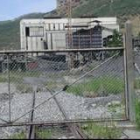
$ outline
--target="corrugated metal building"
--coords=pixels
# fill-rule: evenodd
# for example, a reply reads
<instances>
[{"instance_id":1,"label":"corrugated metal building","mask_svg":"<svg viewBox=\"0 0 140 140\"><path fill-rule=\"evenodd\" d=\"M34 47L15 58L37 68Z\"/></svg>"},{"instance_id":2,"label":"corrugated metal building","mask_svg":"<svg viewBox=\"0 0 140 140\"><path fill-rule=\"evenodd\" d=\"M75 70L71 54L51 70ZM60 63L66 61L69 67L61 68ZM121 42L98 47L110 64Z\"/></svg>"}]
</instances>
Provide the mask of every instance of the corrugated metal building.
<instances>
[{"instance_id":1,"label":"corrugated metal building","mask_svg":"<svg viewBox=\"0 0 140 140\"><path fill-rule=\"evenodd\" d=\"M94 28L88 29L82 29L75 31L72 35L72 44L71 44L69 39L67 36L67 41L68 45L66 46L70 46L75 49L91 48L96 47L102 47L103 43L102 36L102 27L100 25L96 25Z\"/></svg>"},{"instance_id":2,"label":"corrugated metal building","mask_svg":"<svg viewBox=\"0 0 140 140\"><path fill-rule=\"evenodd\" d=\"M23 50L27 50L31 51L35 50L57 50L71 48L84 48L99 47L103 47L103 38L113 34L113 30L115 30L119 31L119 26L117 23L117 18L115 17L104 18L106 17L103 18L73 18L71 21L72 41L70 44L68 37L68 28L69 24L68 21L70 21L66 18L58 18L38 19L27 19L21 20L20 25L21 46L22 51ZM96 22L94 21L100 21L100 24Z\"/></svg>"}]
</instances>

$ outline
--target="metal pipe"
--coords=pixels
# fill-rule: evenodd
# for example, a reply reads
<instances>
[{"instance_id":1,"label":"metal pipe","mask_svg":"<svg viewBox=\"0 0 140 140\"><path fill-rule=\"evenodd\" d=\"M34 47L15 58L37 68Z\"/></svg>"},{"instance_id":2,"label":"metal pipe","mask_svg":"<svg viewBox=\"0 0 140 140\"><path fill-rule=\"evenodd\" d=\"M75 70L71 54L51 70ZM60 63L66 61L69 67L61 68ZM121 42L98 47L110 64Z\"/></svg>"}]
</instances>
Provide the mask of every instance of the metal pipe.
<instances>
[{"instance_id":1,"label":"metal pipe","mask_svg":"<svg viewBox=\"0 0 140 140\"><path fill-rule=\"evenodd\" d=\"M10 123L9 122L1 118L0 119L0 120L6 123Z\"/></svg>"},{"instance_id":2,"label":"metal pipe","mask_svg":"<svg viewBox=\"0 0 140 140\"><path fill-rule=\"evenodd\" d=\"M7 55L7 69L8 83L8 88L9 102L9 122L11 122L11 93L10 90L11 92L10 85L10 76L9 63L9 55Z\"/></svg>"},{"instance_id":3,"label":"metal pipe","mask_svg":"<svg viewBox=\"0 0 140 140\"><path fill-rule=\"evenodd\" d=\"M35 129L34 125L30 125L29 128L29 132L27 136L28 139L34 139L35 135L34 137L35 132L34 134ZM35 92L34 90L33 95L32 108L34 108L35 104L35 98L36 100L35 94L36 90ZM33 109L30 115L30 122L33 122L34 116L34 111Z\"/></svg>"},{"instance_id":4,"label":"metal pipe","mask_svg":"<svg viewBox=\"0 0 140 140\"><path fill-rule=\"evenodd\" d=\"M138 63L135 63L135 67L139 74L140 74L140 69L137 64Z\"/></svg>"},{"instance_id":5,"label":"metal pipe","mask_svg":"<svg viewBox=\"0 0 140 140\"><path fill-rule=\"evenodd\" d=\"M18 54L23 53L51 53L58 52L56 53L62 52L66 52L64 53L71 52L83 52L98 51L104 51L102 50L107 51L112 51L123 50L126 48L122 47L106 47L108 48L105 47L103 48L95 48L81 49L69 49L55 50L47 50L33 51L28 51L24 50L26 51L18 50L11 50L13 51L9 50L5 51L4 49L4 51L0 51L0 54L15 54L20 53Z\"/></svg>"},{"instance_id":6,"label":"metal pipe","mask_svg":"<svg viewBox=\"0 0 140 140\"><path fill-rule=\"evenodd\" d=\"M125 91L125 96L124 94L125 98L124 97L125 101L125 114L126 118L129 118L129 114L128 105L128 96L127 92L128 94L127 83L127 79L128 81L127 76L127 68L126 70L127 65L126 60L127 62L126 57L126 48L125 35L123 37L124 42L123 40L124 43L125 44L123 44L125 49L124 49L123 53L124 57L124 77Z\"/></svg>"},{"instance_id":7,"label":"metal pipe","mask_svg":"<svg viewBox=\"0 0 140 140\"><path fill-rule=\"evenodd\" d=\"M40 122L42 121L36 122L25 122L11 123L0 124L0 127L8 127L19 126L23 126L38 125L55 126L63 124L71 124L75 123L73 124L82 123L95 123L93 122L99 123L106 122L110 122L110 119L104 119L96 120L90 119L86 120L83 119L79 120L70 120L66 121L68 120L56 121L54 121L50 122L52 121L48 121ZM130 120L124 119L114 119L111 121L118 122L127 122Z\"/></svg>"}]
</instances>

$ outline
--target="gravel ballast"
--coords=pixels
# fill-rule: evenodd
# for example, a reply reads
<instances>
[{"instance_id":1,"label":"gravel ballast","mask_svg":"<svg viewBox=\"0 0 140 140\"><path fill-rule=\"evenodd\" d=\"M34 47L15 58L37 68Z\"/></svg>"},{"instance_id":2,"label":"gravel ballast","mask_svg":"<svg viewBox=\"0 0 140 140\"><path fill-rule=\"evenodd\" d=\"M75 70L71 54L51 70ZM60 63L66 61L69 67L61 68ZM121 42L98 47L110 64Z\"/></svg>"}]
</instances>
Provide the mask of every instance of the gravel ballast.
<instances>
[{"instance_id":1,"label":"gravel ballast","mask_svg":"<svg viewBox=\"0 0 140 140\"><path fill-rule=\"evenodd\" d=\"M99 119L103 116L104 117L110 118L111 114L109 113L106 104L112 101L116 101L120 100L120 99L118 95L114 96L113 95L106 97L90 98L86 98L63 92L56 96L59 102L69 117L69 119ZM35 110L34 121L53 121L62 120L64 119L54 99L52 99L47 102L41 105ZM18 118L30 110L31 110L32 100L32 93L23 94L19 94L15 93L11 101L12 111L12 120L14 120ZM2 119L8 120L9 112L9 104L8 100L0 103L0 115ZM40 93L36 93L36 106L45 101L52 96L49 92L38 92ZM29 113L28 114L17 121L21 122L28 121L29 117Z\"/></svg>"},{"instance_id":2,"label":"gravel ballast","mask_svg":"<svg viewBox=\"0 0 140 140\"><path fill-rule=\"evenodd\" d=\"M121 100L120 96L116 95L112 95L107 97L89 98L87 98L64 92L62 92L56 96L57 99L60 104L63 108L69 119L73 120L78 119L98 119L111 118L112 116L111 112L109 112L107 105L109 103L112 101L116 101ZM15 120L23 115L30 110L31 110L32 104L32 100L33 96L32 93L28 93L22 94L17 92L15 87L12 83L11 86L11 112L12 120ZM44 121L60 121L64 120L63 116L58 107L54 99L52 97L52 99L39 106L35 111L34 114L34 120L35 122ZM1 99L0 106L0 118L1 118L7 121L9 120L9 102L8 97L7 83L2 83L1 85L0 83L0 87L3 87L0 93L0 101ZM15 127L13 128L1 128L0 131L0 138L5 138L6 136L8 137L13 134L22 130L25 130L25 127ZM41 103L45 101L52 96L51 95L48 91L42 91L37 93L36 92L36 97L35 106L37 106ZM28 114L18 120L17 122L25 122L29 121L30 116L29 112ZM0 123L5 123L1 121L0 119Z\"/></svg>"}]
</instances>

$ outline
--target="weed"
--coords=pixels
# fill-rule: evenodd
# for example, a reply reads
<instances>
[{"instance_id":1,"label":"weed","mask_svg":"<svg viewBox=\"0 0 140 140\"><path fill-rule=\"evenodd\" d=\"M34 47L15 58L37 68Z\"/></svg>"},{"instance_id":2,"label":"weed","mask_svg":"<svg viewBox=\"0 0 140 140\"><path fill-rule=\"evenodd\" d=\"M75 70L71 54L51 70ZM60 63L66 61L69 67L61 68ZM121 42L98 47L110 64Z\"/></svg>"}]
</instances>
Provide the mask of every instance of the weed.
<instances>
[{"instance_id":1,"label":"weed","mask_svg":"<svg viewBox=\"0 0 140 140\"><path fill-rule=\"evenodd\" d=\"M26 139L26 136L24 132L20 132L22 133L18 133L13 135L8 138L10 139Z\"/></svg>"},{"instance_id":2,"label":"weed","mask_svg":"<svg viewBox=\"0 0 140 140\"><path fill-rule=\"evenodd\" d=\"M33 92L33 88L27 84L18 84L16 88L16 89L22 93L28 93Z\"/></svg>"},{"instance_id":3,"label":"weed","mask_svg":"<svg viewBox=\"0 0 140 140\"><path fill-rule=\"evenodd\" d=\"M22 82L24 77L39 77L40 76L40 72L28 72L30 71L26 72L20 72L14 71L16 72L13 71L11 72L10 73L10 82L15 83L17 83ZM0 75L0 82L7 82L8 81L8 77L7 73L3 73L1 74Z\"/></svg>"},{"instance_id":4,"label":"weed","mask_svg":"<svg viewBox=\"0 0 140 140\"><path fill-rule=\"evenodd\" d=\"M64 87L64 84L60 82L58 82L54 80L55 81L50 81L46 83L45 84L46 87L50 89L55 89L60 88L60 89Z\"/></svg>"},{"instance_id":5,"label":"weed","mask_svg":"<svg viewBox=\"0 0 140 140\"><path fill-rule=\"evenodd\" d=\"M125 105L122 103L117 102L119 103L117 103L116 101L116 103L108 105L108 109L111 114L112 112L112 117L115 118L121 118L125 116Z\"/></svg>"},{"instance_id":6,"label":"weed","mask_svg":"<svg viewBox=\"0 0 140 140\"><path fill-rule=\"evenodd\" d=\"M89 138L94 139L92 138L101 139L116 139L120 137L121 135L121 130L117 129L114 124L112 127L108 127L107 125L105 126L99 125L92 123L90 124L89 124L82 126L82 128L85 134L89 136Z\"/></svg>"},{"instance_id":7,"label":"weed","mask_svg":"<svg viewBox=\"0 0 140 140\"><path fill-rule=\"evenodd\" d=\"M134 86L135 89L140 89L140 79L135 79Z\"/></svg>"},{"instance_id":8,"label":"weed","mask_svg":"<svg viewBox=\"0 0 140 140\"><path fill-rule=\"evenodd\" d=\"M140 101L138 100L136 100L135 108L136 110L136 124L138 129L140 130Z\"/></svg>"},{"instance_id":9,"label":"weed","mask_svg":"<svg viewBox=\"0 0 140 140\"><path fill-rule=\"evenodd\" d=\"M37 138L42 139L50 139L52 135L52 130L50 129L46 130L42 130L40 129L36 131L37 137Z\"/></svg>"},{"instance_id":10,"label":"weed","mask_svg":"<svg viewBox=\"0 0 140 140\"><path fill-rule=\"evenodd\" d=\"M122 79L120 79L113 77L103 77L99 78L93 79L87 82L74 85L74 86L68 88L67 92L77 94L75 95L80 95L84 93L90 93L90 96L92 91L93 95L98 93L99 94L99 91L101 88L102 86L102 93L100 93L101 94L105 95L114 94L118 94L123 92L124 88L124 83Z\"/></svg>"}]
</instances>

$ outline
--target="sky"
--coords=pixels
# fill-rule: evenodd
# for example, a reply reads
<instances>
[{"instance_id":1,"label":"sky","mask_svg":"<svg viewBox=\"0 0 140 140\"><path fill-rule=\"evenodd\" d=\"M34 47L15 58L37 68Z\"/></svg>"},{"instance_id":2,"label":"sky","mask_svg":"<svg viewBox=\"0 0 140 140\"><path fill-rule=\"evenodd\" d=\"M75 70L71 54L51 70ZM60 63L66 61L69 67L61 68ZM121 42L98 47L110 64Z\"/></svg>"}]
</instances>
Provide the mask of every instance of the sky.
<instances>
[{"instance_id":1,"label":"sky","mask_svg":"<svg viewBox=\"0 0 140 140\"><path fill-rule=\"evenodd\" d=\"M0 21L9 20L11 20L25 14L27 14L35 12L48 12L56 8L56 0L0 0Z\"/></svg>"}]
</instances>

